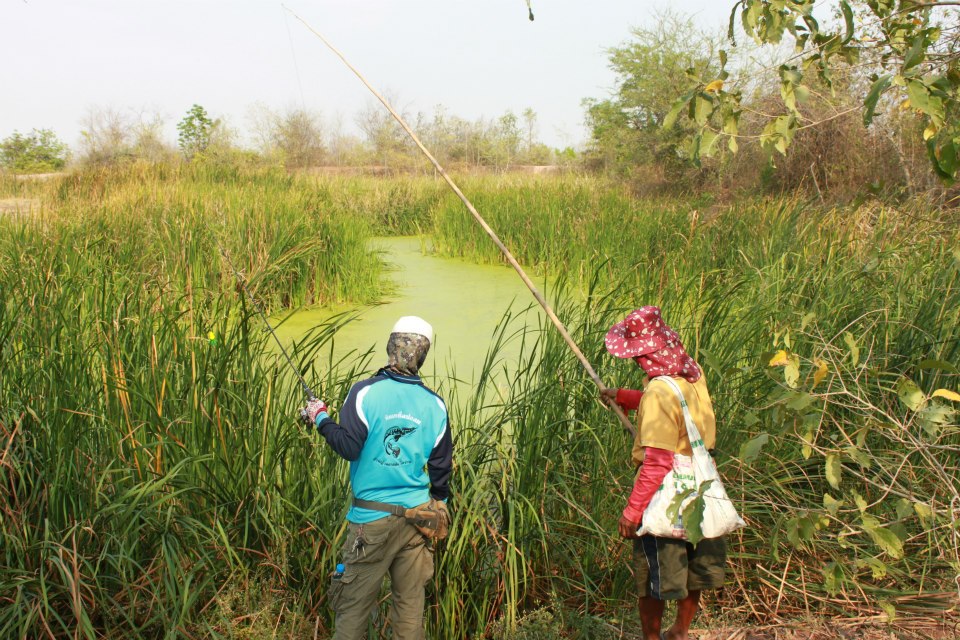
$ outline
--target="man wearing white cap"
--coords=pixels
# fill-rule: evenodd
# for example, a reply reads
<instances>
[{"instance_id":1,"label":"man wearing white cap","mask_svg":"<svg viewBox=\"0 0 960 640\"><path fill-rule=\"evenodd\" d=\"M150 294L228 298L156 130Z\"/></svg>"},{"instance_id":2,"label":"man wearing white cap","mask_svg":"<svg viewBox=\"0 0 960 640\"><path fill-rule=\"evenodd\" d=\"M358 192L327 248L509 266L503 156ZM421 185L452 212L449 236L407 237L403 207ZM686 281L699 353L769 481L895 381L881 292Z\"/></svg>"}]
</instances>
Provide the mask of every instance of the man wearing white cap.
<instances>
[{"instance_id":1,"label":"man wearing white cap","mask_svg":"<svg viewBox=\"0 0 960 640\"><path fill-rule=\"evenodd\" d=\"M353 385L339 414L339 424L328 416L326 404L313 399L306 407L306 414L334 451L350 462L350 481L354 499L347 516L349 529L328 597L335 612L335 640L363 639L385 575L390 572L392 597L390 620L393 637L399 640L423 639L424 586L433 576L433 540L444 538L449 522L445 503L448 498L453 446L444 400L424 385L418 374L433 340L432 326L417 316L404 316L395 323L387 344L388 363L372 377Z\"/></svg>"}]
</instances>

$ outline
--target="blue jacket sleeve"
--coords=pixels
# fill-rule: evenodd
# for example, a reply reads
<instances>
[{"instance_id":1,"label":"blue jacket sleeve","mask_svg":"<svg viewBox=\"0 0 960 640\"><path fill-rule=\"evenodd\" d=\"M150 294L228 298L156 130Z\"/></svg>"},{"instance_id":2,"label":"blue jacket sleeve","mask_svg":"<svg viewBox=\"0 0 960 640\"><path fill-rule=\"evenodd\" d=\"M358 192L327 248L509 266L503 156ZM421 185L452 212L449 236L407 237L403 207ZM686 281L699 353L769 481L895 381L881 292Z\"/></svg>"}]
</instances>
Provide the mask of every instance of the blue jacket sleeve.
<instances>
[{"instance_id":1,"label":"blue jacket sleeve","mask_svg":"<svg viewBox=\"0 0 960 640\"><path fill-rule=\"evenodd\" d=\"M446 500L449 496L449 481L452 471L453 442L449 424L446 424L443 433L431 452L427 465L431 484L430 493L433 498L439 500Z\"/></svg>"},{"instance_id":2,"label":"blue jacket sleeve","mask_svg":"<svg viewBox=\"0 0 960 640\"><path fill-rule=\"evenodd\" d=\"M335 422L332 418L323 413L318 416L318 429L332 449L339 455L349 461L354 461L359 458L368 434L368 428L362 418L357 404L360 385L353 385L340 412L340 423Z\"/></svg>"}]
</instances>

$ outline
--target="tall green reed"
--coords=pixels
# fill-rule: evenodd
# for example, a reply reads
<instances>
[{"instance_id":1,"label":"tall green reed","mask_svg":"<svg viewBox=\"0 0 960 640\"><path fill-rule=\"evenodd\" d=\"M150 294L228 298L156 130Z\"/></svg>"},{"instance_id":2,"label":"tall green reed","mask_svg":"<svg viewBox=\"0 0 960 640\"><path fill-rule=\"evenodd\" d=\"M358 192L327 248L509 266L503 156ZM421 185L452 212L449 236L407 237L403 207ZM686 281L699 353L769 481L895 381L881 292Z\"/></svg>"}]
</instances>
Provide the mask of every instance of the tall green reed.
<instances>
[{"instance_id":1,"label":"tall green reed","mask_svg":"<svg viewBox=\"0 0 960 640\"><path fill-rule=\"evenodd\" d=\"M0 635L15 637L231 637L243 633L250 615L234 603L267 608L288 635L328 634L332 625L324 591L344 530L346 466L294 423L300 390L215 251L222 242L272 311L314 300L376 298L377 264L363 252L365 237L386 219L391 198L405 198L409 211L388 224L433 223L437 248L493 261L481 235L427 180L408 186L355 179L321 182L247 169L131 166L124 174L90 173L52 185L8 186L45 203L36 217L0 220L0 355L4 364L0 384ZM638 303L659 303L704 367L720 419L718 460L750 528L731 539L732 579L718 604L734 613L765 619L807 612L934 613L949 605L957 561L953 527L957 449L954 407L932 391L957 387L958 281L955 226L906 224L905 213L884 209L822 212L793 200L753 202L703 218L698 203L639 201L588 178L533 184L491 179L467 183L479 206L525 263L567 273L551 296L579 343L609 384L639 386L639 370L604 354L601 337L609 325ZM543 608L619 622L634 603L626 544L616 538L616 520L632 481L628 438L597 400L594 387L551 327L522 327L509 316L490 339L491 351L473 389L430 380L447 394L457 441L453 534L437 551L438 583L430 598L427 626L432 637L479 637L500 622L512 627L524 610ZM292 350L306 378L334 403L375 364L367 353L333 364L327 354L341 317L303 337ZM520 364L504 368L499 356L506 341L522 341ZM267 605L244 599L251 592L273 593Z\"/></svg>"},{"instance_id":2,"label":"tall green reed","mask_svg":"<svg viewBox=\"0 0 960 640\"><path fill-rule=\"evenodd\" d=\"M702 203L639 201L595 182L544 181L536 185L507 183L480 193L474 202L521 260L548 273L561 271L581 287L597 286L606 307L590 307L590 298L573 304L564 317L579 330L609 384L637 384L635 366L611 361L600 346L607 325L640 304L659 304L706 369L719 417L718 457L750 526L735 538L733 548L734 585L721 602L729 611L766 620L771 616L866 611L892 619L906 613L936 615L956 603L960 560L952 527L959 501L956 405L933 391L957 389L960 340L958 228L953 217L879 206L823 211L798 200L753 201L700 213ZM567 545L592 566L613 566L624 558L588 550L614 528L630 480L625 478L616 499L607 499L588 479L627 468L628 448L610 438L588 451L565 450L559 458L585 470L581 482L591 488L580 496L564 474L540 478L539 498L563 487L562 501L595 515L594 534L535 536L539 544L522 555L531 568L524 606L571 597L582 610L591 608L585 597L588 571L570 566L559 581L551 578L566 562L539 549ZM550 372L536 388L567 387L547 405L525 397L520 405L548 421L536 430L554 439L578 425L606 419L589 407L592 391L580 373L552 365L530 369ZM450 198L435 209L435 244L441 252L499 261L465 213ZM623 604L631 597L621 569L600 591ZM521 468L539 471L559 463L546 456ZM542 508L540 525L554 533L550 511ZM579 403L580 410L564 418L555 409ZM540 441L529 441L517 449L536 452Z\"/></svg>"}]
</instances>

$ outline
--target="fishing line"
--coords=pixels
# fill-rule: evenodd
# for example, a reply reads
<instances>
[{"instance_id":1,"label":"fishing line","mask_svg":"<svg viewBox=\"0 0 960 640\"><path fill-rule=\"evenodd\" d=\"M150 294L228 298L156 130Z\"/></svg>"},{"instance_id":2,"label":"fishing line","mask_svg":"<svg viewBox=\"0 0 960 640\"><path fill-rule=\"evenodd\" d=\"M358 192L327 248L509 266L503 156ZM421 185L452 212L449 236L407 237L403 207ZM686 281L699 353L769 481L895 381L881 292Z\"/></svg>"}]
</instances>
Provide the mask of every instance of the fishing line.
<instances>
[{"instance_id":1,"label":"fishing line","mask_svg":"<svg viewBox=\"0 0 960 640\"><path fill-rule=\"evenodd\" d=\"M306 111L305 101L300 73L296 55L291 31L289 25L287 13L284 11L284 22L288 37L293 63L301 100L301 106L304 111Z\"/></svg>"},{"instance_id":2,"label":"fishing line","mask_svg":"<svg viewBox=\"0 0 960 640\"><path fill-rule=\"evenodd\" d=\"M315 400L316 396L307 384L297 368L293 363L286 350L274 331L271 325L261 307L249 289L243 277L235 267L230 257L221 244L217 241L218 248L228 264L235 277L249 298L270 333L273 337L290 367L294 372L300 382L302 389L308 400Z\"/></svg>"},{"instance_id":3,"label":"fishing line","mask_svg":"<svg viewBox=\"0 0 960 640\"><path fill-rule=\"evenodd\" d=\"M606 391L606 387L554 311L512 254L436 159L423 144L403 118L398 114L388 102L344 56L339 50L302 18L286 6L281 5L327 46L358 78L384 106L427 158L491 239L514 269L540 305L591 378L601 391ZM606 398L610 407L618 417L627 431L636 437L636 428L612 398Z\"/></svg>"}]
</instances>

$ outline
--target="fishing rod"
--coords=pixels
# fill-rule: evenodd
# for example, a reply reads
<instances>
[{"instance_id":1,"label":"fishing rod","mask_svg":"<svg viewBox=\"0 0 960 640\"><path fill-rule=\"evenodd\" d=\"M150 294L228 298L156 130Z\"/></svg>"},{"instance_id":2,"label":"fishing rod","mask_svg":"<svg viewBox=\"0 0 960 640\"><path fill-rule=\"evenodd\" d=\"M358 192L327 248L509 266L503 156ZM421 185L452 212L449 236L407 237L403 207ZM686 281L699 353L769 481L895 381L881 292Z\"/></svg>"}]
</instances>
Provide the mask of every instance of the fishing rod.
<instances>
[{"instance_id":1,"label":"fishing rod","mask_svg":"<svg viewBox=\"0 0 960 640\"><path fill-rule=\"evenodd\" d=\"M261 307L247 286L246 282L240 273L236 268L229 255L221 244L217 241L218 247L240 285L249 298L269 332L276 342L288 364L298 378L302 389L309 402L318 398L307 384L297 368L293 363L282 343L279 339ZM305 410L301 409L301 419L306 415Z\"/></svg>"},{"instance_id":2,"label":"fishing rod","mask_svg":"<svg viewBox=\"0 0 960 640\"><path fill-rule=\"evenodd\" d=\"M538 302L570 348L601 392L606 391L606 387L554 311L512 254L432 154L423 144L407 123L393 108L388 102L346 58L343 54L299 15L284 5L281 5L326 45L358 78L385 107L426 157L495 244ZM608 404L630 434L636 437L636 428L612 398L606 398Z\"/></svg>"}]
</instances>

